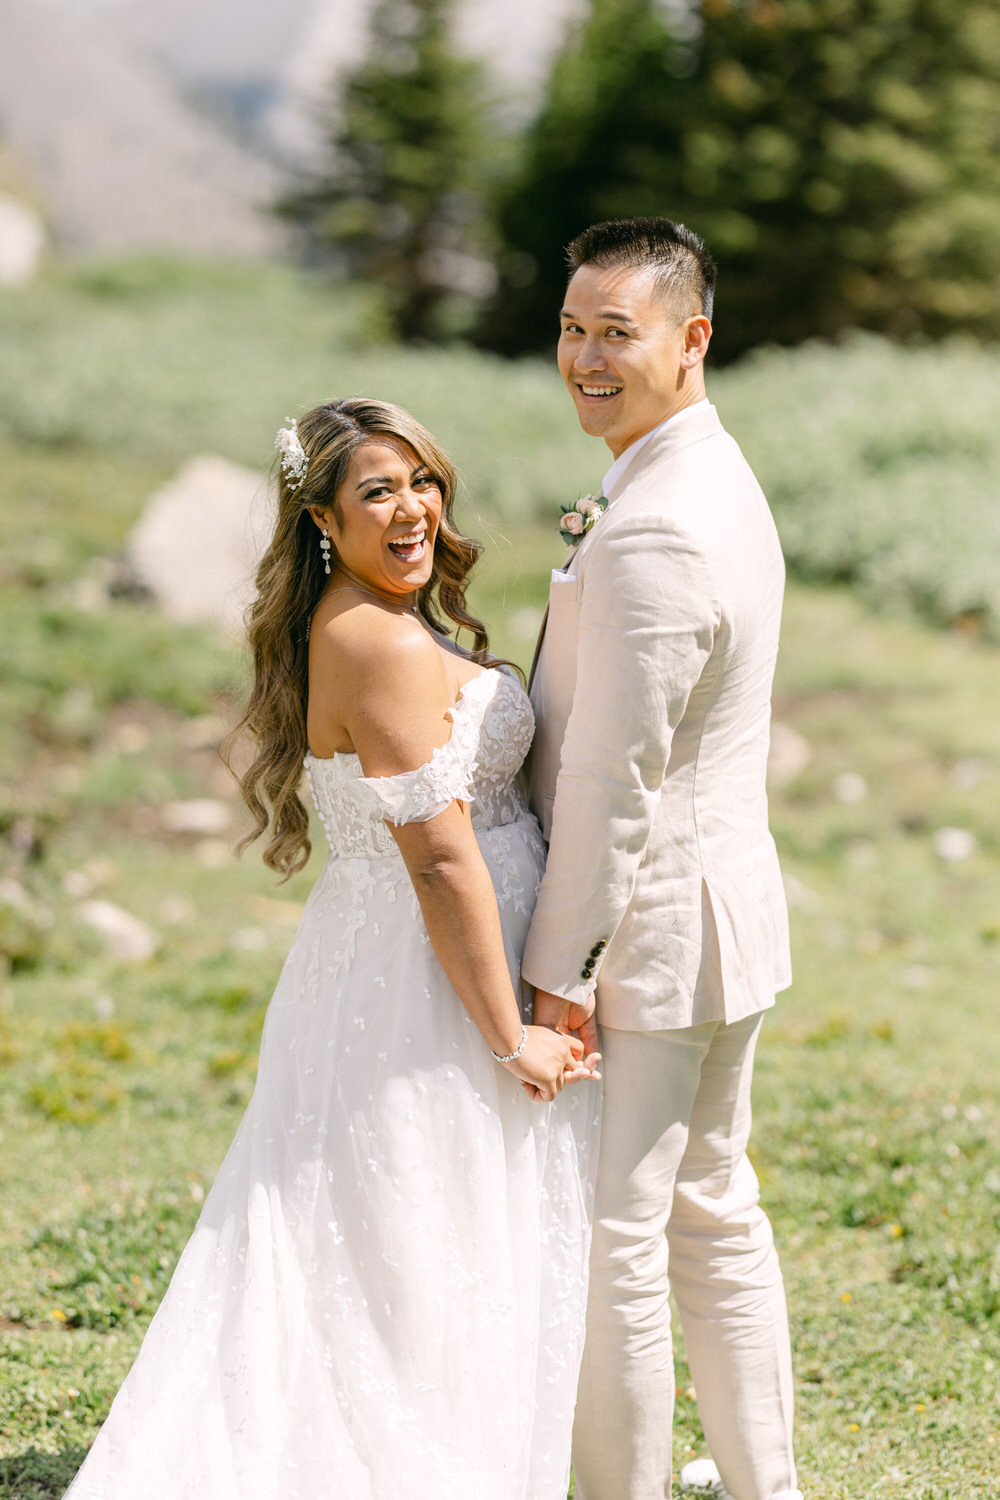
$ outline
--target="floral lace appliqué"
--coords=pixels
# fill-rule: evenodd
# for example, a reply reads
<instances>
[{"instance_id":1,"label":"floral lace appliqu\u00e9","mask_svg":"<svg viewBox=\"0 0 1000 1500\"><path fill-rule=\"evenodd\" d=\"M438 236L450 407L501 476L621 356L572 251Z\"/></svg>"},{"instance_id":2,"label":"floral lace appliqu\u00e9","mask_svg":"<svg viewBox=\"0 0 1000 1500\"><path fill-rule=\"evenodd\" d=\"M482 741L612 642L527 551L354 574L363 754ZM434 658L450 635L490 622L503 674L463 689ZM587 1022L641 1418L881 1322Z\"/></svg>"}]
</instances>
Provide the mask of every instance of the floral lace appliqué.
<instances>
[{"instance_id":1,"label":"floral lace appliqu\u00e9","mask_svg":"<svg viewBox=\"0 0 1000 1500\"><path fill-rule=\"evenodd\" d=\"M313 799L335 859L368 858L399 854L388 825L430 820L456 799L469 803L472 824L477 833L515 822L526 815L526 805L514 781L531 741L534 725L530 703L519 683L503 669L486 670L466 684L452 711L452 735L422 767L393 776L365 778L356 754L337 754L329 758L306 757L305 768Z\"/></svg>"}]
</instances>

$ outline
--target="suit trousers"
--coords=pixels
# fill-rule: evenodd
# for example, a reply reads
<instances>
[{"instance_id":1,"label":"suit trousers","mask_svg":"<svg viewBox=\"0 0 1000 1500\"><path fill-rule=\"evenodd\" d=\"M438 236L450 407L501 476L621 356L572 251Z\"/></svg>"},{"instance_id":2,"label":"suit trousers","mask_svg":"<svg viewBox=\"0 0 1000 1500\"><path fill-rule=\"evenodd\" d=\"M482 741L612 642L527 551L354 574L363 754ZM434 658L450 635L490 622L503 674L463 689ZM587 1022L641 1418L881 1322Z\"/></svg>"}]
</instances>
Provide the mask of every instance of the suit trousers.
<instances>
[{"instance_id":1,"label":"suit trousers","mask_svg":"<svg viewBox=\"0 0 1000 1500\"><path fill-rule=\"evenodd\" d=\"M604 1103L585 1345L573 1438L577 1500L663 1500L671 1494L674 1376L668 1291L674 1290L709 1451L733 1500L762 1500L796 1485L792 1445L793 1386L786 1302L770 1224L758 1201L758 1181L746 1154L751 1122L750 1097L753 1057L763 1015L759 1013L730 1025L718 1021L667 1031L601 1030Z\"/></svg>"}]
</instances>

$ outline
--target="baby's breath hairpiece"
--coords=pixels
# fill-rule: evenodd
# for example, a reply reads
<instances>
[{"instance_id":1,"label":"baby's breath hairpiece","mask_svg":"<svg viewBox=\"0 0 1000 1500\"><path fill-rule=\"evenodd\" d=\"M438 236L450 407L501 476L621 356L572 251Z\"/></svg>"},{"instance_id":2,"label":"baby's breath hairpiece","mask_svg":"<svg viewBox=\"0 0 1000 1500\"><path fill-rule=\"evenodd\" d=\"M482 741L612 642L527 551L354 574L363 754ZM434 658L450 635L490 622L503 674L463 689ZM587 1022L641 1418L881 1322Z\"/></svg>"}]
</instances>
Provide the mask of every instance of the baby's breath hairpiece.
<instances>
[{"instance_id":1,"label":"baby's breath hairpiece","mask_svg":"<svg viewBox=\"0 0 1000 1500\"><path fill-rule=\"evenodd\" d=\"M275 447L281 455L281 470L291 491L300 488L306 476L309 461L299 438L296 419L286 419L288 425L279 429L275 439Z\"/></svg>"}]
</instances>

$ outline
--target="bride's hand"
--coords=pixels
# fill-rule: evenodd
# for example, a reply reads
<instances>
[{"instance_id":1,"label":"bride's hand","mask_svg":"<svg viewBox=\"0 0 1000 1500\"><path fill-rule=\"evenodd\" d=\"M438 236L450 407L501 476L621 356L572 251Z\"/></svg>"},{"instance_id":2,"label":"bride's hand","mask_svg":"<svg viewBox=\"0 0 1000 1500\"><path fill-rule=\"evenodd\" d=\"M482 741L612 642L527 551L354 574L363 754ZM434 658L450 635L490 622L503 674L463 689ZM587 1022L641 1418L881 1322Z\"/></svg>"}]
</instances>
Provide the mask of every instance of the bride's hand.
<instances>
[{"instance_id":1,"label":"bride's hand","mask_svg":"<svg viewBox=\"0 0 1000 1500\"><path fill-rule=\"evenodd\" d=\"M533 1019L535 1024L548 1027L563 1035L577 1035L583 1044L587 1058L599 1059L599 1041L595 1011L596 1007L596 994L591 994L585 1002L577 1003L540 989L535 992L533 1008Z\"/></svg>"},{"instance_id":2,"label":"bride's hand","mask_svg":"<svg viewBox=\"0 0 1000 1500\"><path fill-rule=\"evenodd\" d=\"M589 1071L579 1072L583 1065L583 1045L578 1038L562 1035L548 1028L534 1025L525 1028L527 1036L524 1048L519 1057L503 1064L522 1084L531 1097L542 1102L552 1101L566 1082L574 1082L578 1077L589 1076Z\"/></svg>"}]
</instances>

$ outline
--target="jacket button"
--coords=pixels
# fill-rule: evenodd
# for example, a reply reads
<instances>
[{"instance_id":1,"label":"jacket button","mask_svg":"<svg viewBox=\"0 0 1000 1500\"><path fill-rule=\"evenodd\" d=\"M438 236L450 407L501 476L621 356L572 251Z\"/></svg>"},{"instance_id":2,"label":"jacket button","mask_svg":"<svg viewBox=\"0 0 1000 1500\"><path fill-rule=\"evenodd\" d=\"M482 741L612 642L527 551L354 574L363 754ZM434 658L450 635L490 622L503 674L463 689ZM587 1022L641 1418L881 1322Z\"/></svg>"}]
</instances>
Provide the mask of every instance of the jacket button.
<instances>
[{"instance_id":1,"label":"jacket button","mask_svg":"<svg viewBox=\"0 0 1000 1500\"><path fill-rule=\"evenodd\" d=\"M601 941L593 947L590 952L590 957L594 959L598 958L603 950L604 945Z\"/></svg>"},{"instance_id":2,"label":"jacket button","mask_svg":"<svg viewBox=\"0 0 1000 1500\"><path fill-rule=\"evenodd\" d=\"M581 972L581 979L588 980L592 975L592 969L588 968L584 968Z\"/></svg>"}]
</instances>

